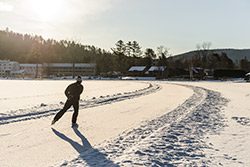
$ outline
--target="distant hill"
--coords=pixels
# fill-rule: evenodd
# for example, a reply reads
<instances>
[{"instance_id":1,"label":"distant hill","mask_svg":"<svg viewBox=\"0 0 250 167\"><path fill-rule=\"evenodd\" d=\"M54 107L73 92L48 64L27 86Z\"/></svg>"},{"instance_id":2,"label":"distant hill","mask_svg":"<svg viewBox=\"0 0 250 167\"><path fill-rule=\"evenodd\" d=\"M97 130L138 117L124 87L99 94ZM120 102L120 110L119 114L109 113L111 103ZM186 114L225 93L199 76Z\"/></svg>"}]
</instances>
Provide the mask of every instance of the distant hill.
<instances>
[{"instance_id":1,"label":"distant hill","mask_svg":"<svg viewBox=\"0 0 250 167\"><path fill-rule=\"evenodd\" d=\"M245 58L246 57L249 62L250 60L250 49L212 49L209 51L220 54L221 53L223 52L227 54L227 55L235 64L239 65L240 60ZM193 56L194 56L197 51L192 51L190 52L184 53L182 54L176 55L172 58L177 59L189 59Z\"/></svg>"}]
</instances>

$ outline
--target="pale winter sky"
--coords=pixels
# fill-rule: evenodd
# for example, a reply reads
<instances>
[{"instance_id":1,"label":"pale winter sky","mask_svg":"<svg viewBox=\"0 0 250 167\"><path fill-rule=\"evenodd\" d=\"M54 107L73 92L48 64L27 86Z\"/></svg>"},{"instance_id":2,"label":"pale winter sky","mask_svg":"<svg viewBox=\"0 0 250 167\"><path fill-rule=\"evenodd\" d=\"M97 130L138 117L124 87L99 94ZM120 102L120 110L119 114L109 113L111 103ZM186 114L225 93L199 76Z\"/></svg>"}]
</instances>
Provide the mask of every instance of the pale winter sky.
<instances>
[{"instance_id":1,"label":"pale winter sky","mask_svg":"<svg viewBox=\"0 0 250 167\"><path fill-rule=\"evenodd\" d=\"M126 41L135 40L139 42L144 49L148 47L155 49L160 45L167 46L172 54L177 54L195 49L198 43L207 42L212 42L212 48L250 48L250 0L0 0L0 29L8 28L16 32L42 35L43 37L48 38L74 40L85 44L94 45L109 50L120 39Z\"/></svg>"}]
</instances>

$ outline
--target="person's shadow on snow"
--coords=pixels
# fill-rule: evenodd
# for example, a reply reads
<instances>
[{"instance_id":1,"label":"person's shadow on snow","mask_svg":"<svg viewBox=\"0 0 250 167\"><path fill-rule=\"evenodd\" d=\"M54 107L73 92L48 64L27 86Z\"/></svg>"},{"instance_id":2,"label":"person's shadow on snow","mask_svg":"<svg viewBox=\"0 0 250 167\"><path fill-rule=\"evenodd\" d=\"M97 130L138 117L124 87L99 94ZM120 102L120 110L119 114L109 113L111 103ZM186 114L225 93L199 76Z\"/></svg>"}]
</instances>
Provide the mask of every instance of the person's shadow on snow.
<instances>
[{"instance_id":1,"label":"person's shadow on snow","mask_svg":"<svg viewBox=\"0 0 250 167\"><path fill-rule=\"evenodd\" d=\"M94 149L89 142L81 133L78 129L79 128L73 128L73 129L77 136L81 139L82 143L82 145L66 136L53 128L51 128L55 135L56 135L65 141L66 141L71 144L74 149L80 154L78 158L78 159L82 159L87 165L92 167L97 166L95 167L102 166L106 166L117 167L120 166L116 164L107 158L105 154L100 152L98 149Z\"/></svg>"}]
</instances>

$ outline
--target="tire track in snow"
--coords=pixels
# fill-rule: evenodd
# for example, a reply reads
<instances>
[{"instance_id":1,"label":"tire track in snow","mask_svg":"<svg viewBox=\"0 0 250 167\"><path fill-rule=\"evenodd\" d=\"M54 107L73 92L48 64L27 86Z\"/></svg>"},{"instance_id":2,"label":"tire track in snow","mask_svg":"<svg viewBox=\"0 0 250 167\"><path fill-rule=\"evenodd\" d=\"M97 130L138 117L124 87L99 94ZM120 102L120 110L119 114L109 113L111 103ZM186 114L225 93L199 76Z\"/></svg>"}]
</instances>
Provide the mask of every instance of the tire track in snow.
<instances>
[{"instance_id":1,"label":"tire track in snow","mask_svg":"<svg viewBox=\"0 0 250 167\"><path fill-rule=\"evenodd\" d=\"M97 146L99 151L98 152L94 149L84 152L77 158L69 162L64 162L63 166L87 166L91 162L92 166L113 166L114 163L118 166L198 166L207 166L211 163L209 156L204 154L204 149L212 149L212 147L206 144L204 139L206 134L211 133L218 133L225 125L224 118L221 111L228 101L217 92L198 87L182 85L193 89L194 94L181 105L172 111L156 119L146 122L138 128L125 132L112 141ZM105 155L110 161L100 158L98 160L98 155Z\"/></svg>"},{"instance_id":2,"label":"tire track in snow","mask_svg":"<svg viewBox=\"0 0 250 167\"><path fill-rule=\"evenodd\" d=\"M23 121L27 121L33 119L39 119L41 118L55 115L62 108L63 102L62 104L50 105L40 104L42 105L38 107L34 107L30 109L21 109L17 111L12 111L10 114L1 116L0 118L0 125L1 125L18 122ZM79 110L87 108L90 108L122 101L150 94L155 92L161 89L160 85L148 83L148 86L144 88L137 90L129 92L119 93L113 95L101 96L98 98L93 98L89 100L80 100L79 109ZM73 111L73 109L71 109L67 111Z\"/></svg>"}]
</instances>

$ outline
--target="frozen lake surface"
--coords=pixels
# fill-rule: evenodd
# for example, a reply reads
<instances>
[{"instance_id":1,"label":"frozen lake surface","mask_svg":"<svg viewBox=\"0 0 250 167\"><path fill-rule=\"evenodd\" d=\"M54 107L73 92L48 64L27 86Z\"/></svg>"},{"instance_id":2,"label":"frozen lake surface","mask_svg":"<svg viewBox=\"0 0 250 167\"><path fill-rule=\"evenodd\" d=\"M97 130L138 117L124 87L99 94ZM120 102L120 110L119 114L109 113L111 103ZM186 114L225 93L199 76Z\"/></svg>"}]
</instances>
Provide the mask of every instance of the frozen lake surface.
<instances>
[{"instance_id":1,"label":"frozen lake surface","mask_svg":"<svg viewBox=\"0 0 250 167\"><path fill-rule=\"evenodd\" d=\"M12 111L34 107L43 104L47 105L54 104L58 104L66 101L66 96L65 98L64 92L67 86L76 81L72 80L73 81L65 80L67 81L47 80L36 81L26 80L0 80L0 103L1 109L0 114L4 114ZM129 92L134 90L141 89L147 86L147 84L142 82L120 81L83 81L84 90L81 96L81 99L85 100L119 93Z\"/></svg>"},{"instance_id":2,"label":"frozen lake surface","mask_svg":"<svg viewBox=\"0 0 250 167\"><path fill-rule=\"evenodd\" d=\"M83 82L85 89L81 97L78 120L79 128L71 128L72 108L52 127L51 121L56 113L61 109L66 99L64 95L65 88L74 81L34 81L0 80L0 104L2 108L0 112L0 143L2 143L0 151L0 166L20 167L37 166L155 166L250 166L249 152L250 148L250 84L242 82L177 82L155 81L87 81Z\"/></svg>"}]
</instances>

